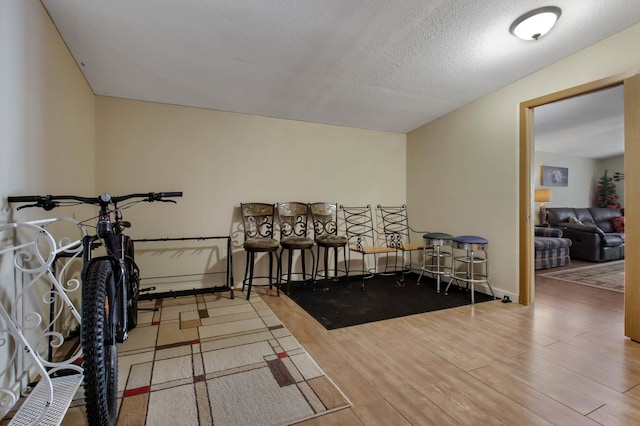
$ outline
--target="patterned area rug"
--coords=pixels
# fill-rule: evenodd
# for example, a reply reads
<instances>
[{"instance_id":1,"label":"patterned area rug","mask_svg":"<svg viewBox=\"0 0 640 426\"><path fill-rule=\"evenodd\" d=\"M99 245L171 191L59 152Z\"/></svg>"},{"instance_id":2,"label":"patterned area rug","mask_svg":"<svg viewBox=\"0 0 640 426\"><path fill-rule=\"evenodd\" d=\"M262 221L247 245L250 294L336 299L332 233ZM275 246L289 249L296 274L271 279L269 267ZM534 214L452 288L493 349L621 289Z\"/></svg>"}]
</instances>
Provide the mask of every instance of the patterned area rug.
<instances>
[{"instance_id":1,"label":"patterned area rug","mask_svg":"<svg viewBox=\"0 0 640 426\"><path fill-rule=\"evenodd\" d=\"M620 260L593 265L553 272L543 273L538 275L545 277L569 282L603 289L613 291L624 293L624 260Z\"/></svg>"},{"instance_id":2,"label":"patterned area rug","mask_svg":"<svg viewBox=\"0 0 640 426\"><path fill-rule=\"evenodd\" d=\"M247 302L242 292L236 292L236 299L230 299L226 293L180 297L140 302L139 326L131 331L129 339L119 347L119 406L118 425L288 425L352 406L350 402L283 325L257 294ZM63 421L62 426L87 424L81 387Z\"/></svg>"}]
</instances>

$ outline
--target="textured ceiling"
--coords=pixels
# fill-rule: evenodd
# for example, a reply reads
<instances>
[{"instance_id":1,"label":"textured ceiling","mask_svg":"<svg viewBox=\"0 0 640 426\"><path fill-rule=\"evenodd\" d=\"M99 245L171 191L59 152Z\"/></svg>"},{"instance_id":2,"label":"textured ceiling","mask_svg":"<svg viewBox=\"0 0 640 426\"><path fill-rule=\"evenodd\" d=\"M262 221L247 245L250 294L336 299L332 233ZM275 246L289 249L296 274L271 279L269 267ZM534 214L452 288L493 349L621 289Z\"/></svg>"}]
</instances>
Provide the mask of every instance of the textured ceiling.
<instances>
[{"instance_id":1,"label":"textured ceiling","mask_svg":"<svg viewBox=\"0 0 640 426\"><path fill-rule=\"evenodd\" d=\"M549 3L561 7L563 13L556 27L539 41L527 42L514 38L507 30L517 16L548 3L540 0L117 0L41 0L47 10L95 94L377 130L407 132L414 129L628 27L640 22L639 0L553 0Z\"/></svg>"},{"instance_id":2,"label":"textured ceiling","mask_svg":"<svg viewBox=\"0 0 640 426\"><path fill-rule=\"evenodd\" d=\"M624 152L624 108L623 85L567 99L538 107L534 109L535 137L535 149L539 151L592 158L601 159L619 155Z\"/></svg>"}]
</instances>

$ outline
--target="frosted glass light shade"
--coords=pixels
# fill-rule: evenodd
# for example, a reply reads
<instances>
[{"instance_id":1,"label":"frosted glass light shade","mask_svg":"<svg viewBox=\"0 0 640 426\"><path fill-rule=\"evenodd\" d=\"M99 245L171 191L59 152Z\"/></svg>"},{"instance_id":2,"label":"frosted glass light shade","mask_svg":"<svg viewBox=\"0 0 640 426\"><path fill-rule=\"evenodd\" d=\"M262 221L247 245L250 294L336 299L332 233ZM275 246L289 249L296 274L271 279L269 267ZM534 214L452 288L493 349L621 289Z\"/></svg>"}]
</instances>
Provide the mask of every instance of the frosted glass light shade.
<instances>
[{"instance_id":1,"label":"frosted glass light shade","mask_svg":"<svg viewBox=\"0 0 640 426\"><path fill-rule=\"evenodd\" d=\"M527 40L537 40L549 32L554 26L561 14L561 9L554 6L548 6L533 10L521 16L513 22L510 28L510 32L520 39Z\"/></svg>"}]
</instances>

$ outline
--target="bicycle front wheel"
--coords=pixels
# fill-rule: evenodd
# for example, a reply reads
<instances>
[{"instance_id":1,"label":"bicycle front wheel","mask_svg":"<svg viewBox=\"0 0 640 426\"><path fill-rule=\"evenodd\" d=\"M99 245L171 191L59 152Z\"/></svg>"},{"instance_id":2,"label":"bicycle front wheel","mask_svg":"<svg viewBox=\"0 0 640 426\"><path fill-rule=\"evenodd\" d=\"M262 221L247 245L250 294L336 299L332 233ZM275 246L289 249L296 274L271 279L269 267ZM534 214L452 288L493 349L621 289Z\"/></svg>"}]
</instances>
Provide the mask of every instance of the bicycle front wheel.
<instances>
[{"instance_id":1,"label":"bicycle front wheel","mask_svg":"<svg viewBox=\"0 0 640 426\"><path fill-rule=\"evenodd\" d=\"M85 400L87 416L89 425L112 426L116 424L117 414L117 350L115 334L115 325L117 317L118 300L111 300L106 288L114 288L114 274L111 262L107 260L100 260L91 264L88 268L83 285L83 294L81 336L84 362L85 378Z\"/></svg>"}]
</instances>

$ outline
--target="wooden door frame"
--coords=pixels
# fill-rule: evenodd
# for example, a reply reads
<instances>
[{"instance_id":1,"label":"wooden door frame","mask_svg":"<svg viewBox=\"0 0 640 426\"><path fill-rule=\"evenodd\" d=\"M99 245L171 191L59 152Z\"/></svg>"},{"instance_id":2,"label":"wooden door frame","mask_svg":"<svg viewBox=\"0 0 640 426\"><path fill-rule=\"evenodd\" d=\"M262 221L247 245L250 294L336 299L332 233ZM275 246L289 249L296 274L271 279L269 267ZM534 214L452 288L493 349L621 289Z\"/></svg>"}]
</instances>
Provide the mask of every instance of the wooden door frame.
<instances>
[{"instance_id":1,"label":"wooden door frame","mask_svg":"<svg viewBox=\"0 0 640 426\"><path fill-rule=\"evenodd\" d=\"M624 80L635 75L636 71L619 74L533 99L521 103L519 113L520 121L519 125L520 131L520 153L519 164L520 170L519 193L519 278L519 304L530 305L534 302L533 297L534 264L533 235L534 222L532 218L533 210L533 190L534 124L533 109L536 107L580 95L624 84ZM627 313L625 309L625 318Z\"/></svg>"}]
</instances>

